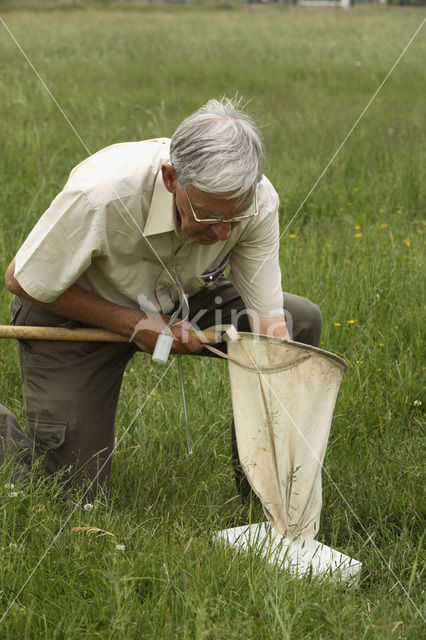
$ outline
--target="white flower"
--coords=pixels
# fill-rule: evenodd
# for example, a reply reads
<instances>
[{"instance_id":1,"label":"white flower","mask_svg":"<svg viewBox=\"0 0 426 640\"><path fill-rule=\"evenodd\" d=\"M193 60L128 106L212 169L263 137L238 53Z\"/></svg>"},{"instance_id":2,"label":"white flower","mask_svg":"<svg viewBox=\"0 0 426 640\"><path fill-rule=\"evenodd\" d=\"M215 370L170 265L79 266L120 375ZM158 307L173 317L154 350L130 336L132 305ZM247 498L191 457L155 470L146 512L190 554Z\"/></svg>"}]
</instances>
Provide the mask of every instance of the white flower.
<instances>
[{"instance_id":1,"label":"white flower","mask_svg":"<svg viewBox=\"0 0 426 640\"><path fill-rule=\"evenodd\" d=\"M125 551L125 545L123 544L116 544L116 550L121 551Z\"/></svg>"},{"instance_id":2,"label":"white flower","mask_svg":"<svg viewBox=\"0 0 426 640\"><path fill-rule=\"evenodd\" d=\"M12 550L16 550L18 547L19 546L15 543L11 543L13 542L9 543L8 547Z\"/></svg>"},{"instance_id":3,"label":"white flower","mask_svg":"<svg viewBox=\"0 0 426 640\"><path fill-rule=\"evenodd\" d=\"M13 491L8 494L8 497L13 498L14 498L18 497L18 493L14 491Z\"/></svg>"},{"instance_id":4,"label":"white flower","mask_svg":"<svg viewBox=\"0 0 426 640\"><path fill-rule=\"evenodd\" d=\"M3 486L7 489L13 490L15 485L12 483L8 483Z\"/></svg>"},{"instance_id":5,"label":"white flower","mask_svg":"<svg viewBox=\"0 0 426 640\"><path fill-rule=\"evenodd\" d=\"M423 403L419 400L414 400L413 405L414 406L421 406L422 404Z\"/></svg>"},{"instance_id":6,"label":"white flower","mask_svg":"<svg viewBox=\"0 0 426 640\"><path fill-rule=\"evenodd\" d=\"M87 503L83 505L83 509L86 511L91 511L93 509L94 505L90 503Z\"/></svg>"}]
</instances>

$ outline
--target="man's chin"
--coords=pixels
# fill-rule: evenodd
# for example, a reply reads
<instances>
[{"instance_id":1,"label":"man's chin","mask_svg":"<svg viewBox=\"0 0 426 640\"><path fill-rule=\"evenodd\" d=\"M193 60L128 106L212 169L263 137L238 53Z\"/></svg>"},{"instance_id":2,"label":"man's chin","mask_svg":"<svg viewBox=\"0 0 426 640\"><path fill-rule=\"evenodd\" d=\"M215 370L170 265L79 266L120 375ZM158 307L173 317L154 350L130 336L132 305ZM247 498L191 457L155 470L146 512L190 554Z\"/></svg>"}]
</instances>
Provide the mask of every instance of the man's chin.
<instances>
[{"instance_id":1,"label":"man's chin","mask_svg":"<svg viewBox=\"0 0 426 640\"><path fill-rule=\"evenodd\" d=\"M218 242L218 238L208 238L200 236L193 236L193 240L199 244L206 245L210 245L215 243Z\"/></svg>"}]
</instances>

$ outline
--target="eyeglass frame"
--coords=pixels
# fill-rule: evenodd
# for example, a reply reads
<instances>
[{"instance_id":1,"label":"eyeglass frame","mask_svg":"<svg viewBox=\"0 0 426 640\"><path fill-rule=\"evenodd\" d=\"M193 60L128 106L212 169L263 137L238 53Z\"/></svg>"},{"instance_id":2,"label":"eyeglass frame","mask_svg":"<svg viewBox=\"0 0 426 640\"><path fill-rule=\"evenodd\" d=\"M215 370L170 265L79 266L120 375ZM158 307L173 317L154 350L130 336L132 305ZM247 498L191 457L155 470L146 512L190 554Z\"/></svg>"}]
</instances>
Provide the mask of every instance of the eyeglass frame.
<instances>
[{"instance_id":1,"label":"eyeglass frame","mask_svg":"<svg viewBox=\"0 0 426 640\"><path fill-rule=\"evenodd\" d=\"M198 223L207 224L216 224L237 222L244 219L253 218L257 216L259 212L258 207L258 203L256 190L254 194L255 209L255 213L245 214L246 215L235 216L231 218L223 217L203 219L199 219L196 215L193 206L186 188L183 188L184 191L191 209L191 212L194 218Z\"/></svg>"}]
</instances>

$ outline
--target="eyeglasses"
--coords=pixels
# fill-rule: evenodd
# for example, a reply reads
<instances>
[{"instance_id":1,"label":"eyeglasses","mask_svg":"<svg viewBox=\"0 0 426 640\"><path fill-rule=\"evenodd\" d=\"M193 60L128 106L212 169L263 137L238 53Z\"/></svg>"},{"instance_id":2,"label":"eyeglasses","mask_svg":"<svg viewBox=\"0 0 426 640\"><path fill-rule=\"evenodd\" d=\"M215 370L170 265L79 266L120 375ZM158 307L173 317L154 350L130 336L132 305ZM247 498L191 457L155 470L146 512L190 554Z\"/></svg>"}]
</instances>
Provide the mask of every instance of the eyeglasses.
<instances>
[{"instance_id":1,"label":"eyeglasses","mask_svg":"<svg viewBox=\"0 0 426 640\"><path fill-rule=\"evenodd\" d=\"M195 220L200 223L207 224L216 224L237 222L246 219L258 216L258 205L256 191L254 197L254 213L244 214L231 217L202 218L196 216L192 203L189 197L188 192L184 189L187 199L191 209L192 214Z\"/></svg>"}]
</instances>

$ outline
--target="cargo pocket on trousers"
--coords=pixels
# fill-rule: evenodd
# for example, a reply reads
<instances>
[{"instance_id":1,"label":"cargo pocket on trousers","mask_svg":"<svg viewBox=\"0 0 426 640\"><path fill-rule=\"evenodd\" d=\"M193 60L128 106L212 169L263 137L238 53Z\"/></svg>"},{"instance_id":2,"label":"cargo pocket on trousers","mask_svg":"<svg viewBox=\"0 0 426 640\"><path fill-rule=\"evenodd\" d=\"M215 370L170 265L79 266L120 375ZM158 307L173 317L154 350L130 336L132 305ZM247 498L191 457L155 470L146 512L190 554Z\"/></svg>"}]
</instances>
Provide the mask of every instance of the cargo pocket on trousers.
<instances>
[{"instance_id":1,"label":"cargo pocket on trousers","mask_svg":"<svg viewBox=\"0 0 426 640\"><path fill-rule=\"evenodd\" d=\"M55 450L61 447L65 441L66 433L68 425L67 422L57 422L37 420L27 419L27 434L36 447L45 450Z\"/></svg>"},{"instance_id":2,"label":"cargo pocket on trousers","mask_svg":"<svg viewBox=\"0 0 426 640\"><path fill-rule=\"evenodd\" d=\"M18 316L23 309L24 305L24 300L17 296L13 296L10 306L10 325L16 325L18 321Z\"/></svg>"}]
</instances>

